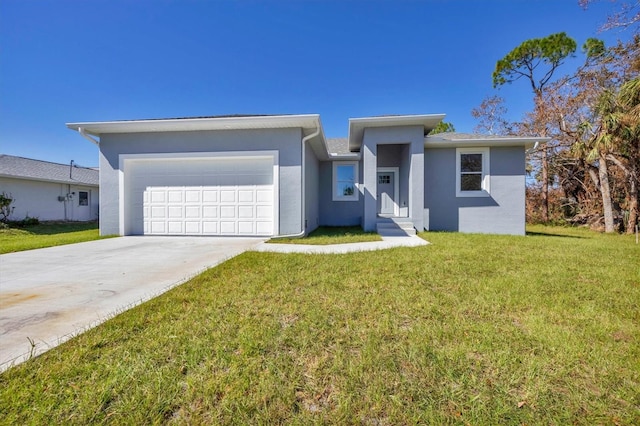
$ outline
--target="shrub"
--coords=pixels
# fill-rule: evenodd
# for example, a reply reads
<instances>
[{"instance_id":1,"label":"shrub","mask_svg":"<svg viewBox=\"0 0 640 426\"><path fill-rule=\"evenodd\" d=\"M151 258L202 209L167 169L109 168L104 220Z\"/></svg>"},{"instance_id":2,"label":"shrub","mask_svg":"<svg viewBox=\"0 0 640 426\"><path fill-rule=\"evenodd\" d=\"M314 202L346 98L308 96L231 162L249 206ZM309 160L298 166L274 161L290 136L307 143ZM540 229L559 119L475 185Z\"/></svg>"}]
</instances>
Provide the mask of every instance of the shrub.
<instances>
[{"instance_id":1,"label":"shrub","mask_svg":"<svg viewBox=\"0 0 640 426\"><path fill-rule=\"evenodd\" d=\"M28 214L23 220L12 222L17 226L22 227L33 226L38 225L40 222L38 218L36 217L30 217Z\"/></svg>"},{"instance_id":2,"label":"shrub","mask_svg":"<svg viewBox=\"0 0 640 426\"><path fill-rule=\"evenodd\" d=\"M3 192L0 195L0 222L7 223L15 207L12 204L14 200L11 194Z\"/></svg>"}]
</instances>

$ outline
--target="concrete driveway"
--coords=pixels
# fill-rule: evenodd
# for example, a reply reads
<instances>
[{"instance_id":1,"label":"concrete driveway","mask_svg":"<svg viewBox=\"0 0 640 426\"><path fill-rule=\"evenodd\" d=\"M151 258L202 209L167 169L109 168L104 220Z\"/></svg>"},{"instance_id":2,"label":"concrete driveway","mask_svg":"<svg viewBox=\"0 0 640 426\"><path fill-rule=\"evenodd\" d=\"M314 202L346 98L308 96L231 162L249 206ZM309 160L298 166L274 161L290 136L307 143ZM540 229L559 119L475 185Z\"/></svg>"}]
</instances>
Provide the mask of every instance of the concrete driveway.
<instances>
[{"instance_id":1,"label":"concrete driveway","mask_svg":"<svg viewBox=\"0 0 640 426\"><path fill-rule=\"evenodd\" d=\"M205 270L258 245L263 239L253 238L182 237L123 237L0 255L0 371L45 351L125 310L162 293Z\"/></svg>"}]
</instances>

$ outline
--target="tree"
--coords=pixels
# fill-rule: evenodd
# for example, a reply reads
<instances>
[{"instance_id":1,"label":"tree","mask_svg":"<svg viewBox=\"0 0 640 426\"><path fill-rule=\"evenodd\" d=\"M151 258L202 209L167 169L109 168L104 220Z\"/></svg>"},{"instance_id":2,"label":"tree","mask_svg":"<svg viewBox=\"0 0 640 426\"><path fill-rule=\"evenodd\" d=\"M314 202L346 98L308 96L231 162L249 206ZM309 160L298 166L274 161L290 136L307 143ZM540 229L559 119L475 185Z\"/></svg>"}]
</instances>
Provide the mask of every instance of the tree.
<instances>
[{"instance_id":1,"label":"tree","mask_svg":"<svg viewBox=\"0 0 640 426\"><path fill-rule=\"evenodd\" d=\"M455 132L455 129L452 123L441 121L436 125L436 127L428 134L431 135L440 133Z\"/></svg>"},{"instance_id":2,"label":"tree","mask_svg":"<svg viewBox=\"0 0 640 426\"><path fill-rule=\"evenodd\" d=\"M624 44L620 43L612 48L596 50L597 56L593 56L593 50L587 51L591 56L591 64L578 72L579 81L583 82L581 91L594 90L591 118L582 123L583 128L590 132L587 141L576 146L586 153L586 161L596 161L598 167L606 232L614 232L612 197L622 200L629 212L626 225L627 231L632 231L638 216L638 169L640 161L640 148L637 143L640 136L640 83L638 83L640 53L638 47L640 38L637 34L630 43ZM624 174L623 183L617 191L609 185L610 170L608 162ZM626 196L622 196L620 192L626 192Z\"/></svg>"},{"instance_id":3,"label":"tree","mask_svg":"<svg viewBox=\"0 0 640 426\"><path fill-rule=\"evenodd\" d=\"M619 2L620 8L618 11L608 16L607 21L601 28L601 32L615 28L626 28L634 25L640 23L640 1L631 2L624 1ZM586 10L588 7L594 0L579 0L579 5Z\"/></svg>"},{"instance_id":4,"label":"tree","mask_svg":"<svg viewBox=\"0 0 640 426\"><path fill-rule=\"evenodd\" d=\"M546 88L542 101L550 114L546 119L562 149L559 156L566 167L556 170L565 189L569 187L574 196L583 193L587 194L586 204L582 205L581 214L592 215L596 212L603 215L605 232L614 232L615 212L618 208L628 210L627 230L632 229L637 220L638 212L638 185L636 165L640 163L637 144L639 134L637 114L638 86L633 84L640 72L640 39L637 35L630 43L619 43L607 49L601 40L589 39L583 47L587 60L574 73L552 83ZM599 194L599 203L594 199L593 194ZM568 178L573 181L566 186Z\"/></svg>"},{"instance_id":5,"label":"tree","mask_svg":"<svg viewBox=\"0 0 640 426\"><path fill-rule=\"evenodd\" d=\"M534 95L534 117L546 117L543 100L545 86L550 82L557 68L564 63L567 57L573 56L577 46L576 41L561 32L541 38L526 40L497 62L492 76L494 88L524 78L529 81ZM548 147L546 143L538 145L541 159L542 207L542 216L544 221L549 221L549 204L548 200L549 182ZM545 137L549 135L544 121L538 121L535 127L539 135Z\"/></svg>"},{"instance_id":6,"label":"tree","mask_svg":"<svg viewBox=\"0 0 640 426\"><path fill-rule=\"evenodd\" d=\"M638 203L640 184L640 78L637 77L624 83L617 92L605 92L598 107L602 117L601 125L594 142L596 147L607 147L606 158L622 169L628 181L627 191L629 215L626 228L628 233L632 232L638 220Z\"/></svg>"},{"instance_id":7,"label":"tree","mask_svg":"<svg viewBox=\"0 0 640 426\"><path fill-rule=\"evenodd\" d=\"M557 126L562 134L568 139L568 145L574 158L578 159L592 181L601 198L601 209L604 219L605 232L614 232L614 219L609 167L607 155L611 148L610 144L604 143L601 137L604 130L600 124L602 119L603 92L615 84L615 74L605 64L611 56L601 40L588 39L583 46L586 57L585 63L573 74L550 86L545 101L553 106L551 108L556 116Z\"/></svg>"},{"instance_id":8,"label":"tree","mask_svg":"<svg viewBox=\"0 0 640 426\"><path fill-rule=\"evenodd\" d=\"M485 97L479 106L471 110L471 115L479 121L478 125L474 128L474 132L491 135L500 134L509 134L513 132L513 125L508 122L505 118L508 109L504 106L504 98L494 95L495 96Z\"/></svg>"},{"instance_id":9,"label":"tree","mask_svg":"<svg viewBox=\"0 0 640 426\"><path fill-rule=\"evenodd\" d=\"M545 86L551 79L556 69L562 64L566 58L571 56L575 53L577 46L576 41L561 32L542 38L527 40L518 46L497 62L493 75L493 86L497 87L517 80L524 77L529 81L535 95L540 96ZM541 77L536 74L540 72L541 67L543 72Z\"/></svg>"}]
</instances>

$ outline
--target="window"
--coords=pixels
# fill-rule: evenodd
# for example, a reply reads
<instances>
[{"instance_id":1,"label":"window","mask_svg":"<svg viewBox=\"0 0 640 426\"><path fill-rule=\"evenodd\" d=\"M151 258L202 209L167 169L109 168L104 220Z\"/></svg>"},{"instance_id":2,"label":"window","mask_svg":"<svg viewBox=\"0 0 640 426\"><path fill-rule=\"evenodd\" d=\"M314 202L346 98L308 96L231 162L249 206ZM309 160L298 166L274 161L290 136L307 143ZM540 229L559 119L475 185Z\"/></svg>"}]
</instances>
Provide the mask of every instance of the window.
<instances>
[{"instance_id":1,"label":"window","mask_svg":"<svg viewBox=\"0 0 640 426\"><path fill-rule=\"evenodd\" d=\"M333 162L333 201L358 201L358 189L357 185L358 171L358 166L357 162Z\"/></svg>"},{"instance_id":2,"label":"window","mask_svg":"<svg viewBox=\"0 0 640 426\"><path fill-rule=\"evenodd\" d=\"M391 182L391 176L389 175L379 175L378 178L378 184L390 184Z\"/></svg>"},{"instance_id":3,"label":"window","mask_svg":"<svg viewBox=\"0 0 640 426\"><path fill-rule=\"evenodd\" d=\"M81 206L87 206L89 205L88 198L88 192L84 191L79 191L78 202L80 207Z\"/></svg>"},{"instance_id":4,"label":"window","mask_svg":"<svg viewBox=\"0 0 640 426\"><path fill-rule=\"evenodd\" d=\"M485 197L490 195L489 152L489 148L458 148L456 151L456 197Z\"/></svg>"}]
</instances>

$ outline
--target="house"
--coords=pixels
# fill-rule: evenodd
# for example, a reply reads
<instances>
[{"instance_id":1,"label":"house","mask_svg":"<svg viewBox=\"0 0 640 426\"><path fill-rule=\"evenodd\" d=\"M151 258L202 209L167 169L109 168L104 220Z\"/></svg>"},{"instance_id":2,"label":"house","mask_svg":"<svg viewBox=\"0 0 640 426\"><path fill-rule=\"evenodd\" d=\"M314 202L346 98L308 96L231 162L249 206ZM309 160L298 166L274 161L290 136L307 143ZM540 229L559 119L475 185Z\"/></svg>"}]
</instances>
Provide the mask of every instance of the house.
<instances>
[{"instance_id":1,"label":"house","mask_svg":"<svg viewBox=\"0 0 640 426\"><path fill-rule=\"evenodd\" d=\"M14 200L12 204L13 211L9 219L20 220L29 217L36 218L42 221L90 221L98 218L99 202L99 172L95 169L80 167L73 164L62 164L2 154L0 158L0 192L9 195Z\"/></svg>"},{"instance_id":2,"label":"house","mask_svg":"<svg viewBox=\"0 0 640 426\"><path fill-rule=\"evenodd\" d=\"M359 225L368 231L393 227L408 229L510 234L522 235L525 231L525 152L541 138L480 136L451 133L426 136L444 118L444 114L387 116L350 119L348 138L326 139L319 115L304 115L236 116L74 123L66 125L98 145L100 153L100 230L102 234L139 235L224 235L267 236L304 235L319 226Z\"/></svg>"}]
</instances>

